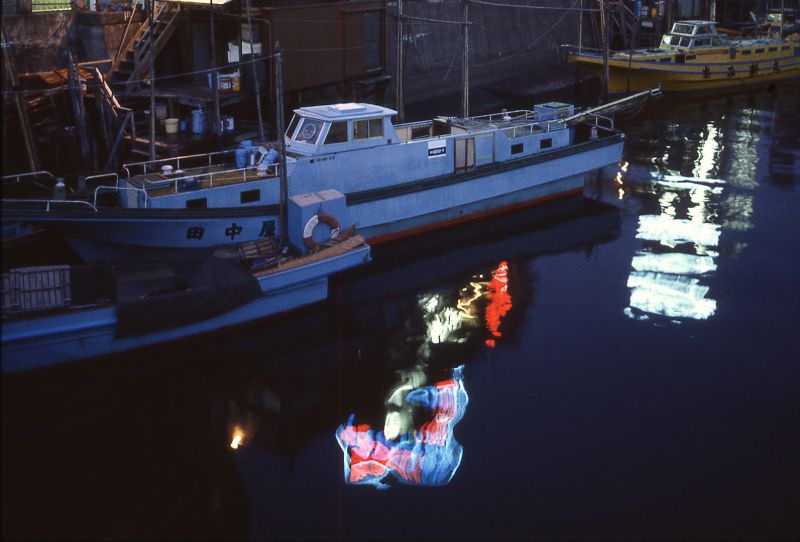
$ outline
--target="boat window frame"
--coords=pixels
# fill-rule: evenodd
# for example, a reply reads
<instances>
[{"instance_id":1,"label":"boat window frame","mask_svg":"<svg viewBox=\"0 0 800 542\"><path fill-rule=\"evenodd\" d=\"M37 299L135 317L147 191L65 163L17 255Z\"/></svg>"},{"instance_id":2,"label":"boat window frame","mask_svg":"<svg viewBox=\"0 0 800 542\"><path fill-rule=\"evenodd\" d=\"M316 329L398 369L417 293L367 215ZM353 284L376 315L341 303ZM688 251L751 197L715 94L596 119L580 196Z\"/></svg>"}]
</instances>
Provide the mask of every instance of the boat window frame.
<instances>
[{"instance_id":1,"label":"boat window frame","mask_svg":"<svg viewBox=\"0 0 800 542\"><path fill-rule=\"evenodd\" d=\"M286 130L285 135L289 140L292 140L295 132L299 123L300 115L294 114Z\"/></svg>"},{"instance_id":2,"label":"boat window frame","mask_svg":"<svg viewBox=\"0 0 800 542\"><path fill-rule=\"evenodd\" d=\"M301 116L302 121L298 126L295 134L293 138L294 142L311 145L316 145L325 126L325 121L307 116ZM302 139L300 138L306 125L314 126L314 132L310 135Z\"/></svg>"},{"instance_id":3,"label":"boat window frame","mask_svg":"<svg viewBox=\"0 0 800 542\"><path fill-rule=\"evenodd\" d=\"M374 117L359 119L352 119L352 141L383 138L385 133L384 129L383 116L379 117ZM366 123L366 129L367 131L366 136L362 135L358 132L358 126ZM373 127L379 127L380 133L373 135Z\"/></svg>"},{"instance_id":4,"label":"boat window frame","mask_svg":"<svg viewBox=\"0 0 800 542\"><path fill-rule=\"evenodd\" d=\"M328 145L346 143L350 140L350 130L349 121L345 120L336 120L329 123L328 129L323 144ZM335 125L338 126L344 125L343 139L334 141L330 139L332 135L342 136L342 134L335 132L334 127Z\"/></svg>"}]
</instances>

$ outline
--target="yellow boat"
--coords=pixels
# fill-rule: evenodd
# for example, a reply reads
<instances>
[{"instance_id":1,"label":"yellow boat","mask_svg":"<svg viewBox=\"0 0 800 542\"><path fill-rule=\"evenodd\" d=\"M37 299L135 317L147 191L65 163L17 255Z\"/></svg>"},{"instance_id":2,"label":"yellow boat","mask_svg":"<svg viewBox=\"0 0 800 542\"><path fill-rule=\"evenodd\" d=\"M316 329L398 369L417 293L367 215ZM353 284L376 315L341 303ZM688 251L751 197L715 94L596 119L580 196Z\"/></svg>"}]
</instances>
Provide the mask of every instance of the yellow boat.
<instances>
[{"instance_id":1,"label":"yellow boat","mask_svg":"<svg viewBox=\"0 0 800 542\"><path fill-rule=\"evenodd\" d=\"M635 92L659 86L664 92L690 91L729 88L790 78L800 77L800 42L777 38L739 39L734 40L718 33L714 22L698 20L674 22L671 32L664 35L658 48L613 52L609 52L609 76L608 89L610 93ZM579 63L601 75L603 68L602 51L571 48L566 53L567 62Z\"/></svg>"}]
</instances>

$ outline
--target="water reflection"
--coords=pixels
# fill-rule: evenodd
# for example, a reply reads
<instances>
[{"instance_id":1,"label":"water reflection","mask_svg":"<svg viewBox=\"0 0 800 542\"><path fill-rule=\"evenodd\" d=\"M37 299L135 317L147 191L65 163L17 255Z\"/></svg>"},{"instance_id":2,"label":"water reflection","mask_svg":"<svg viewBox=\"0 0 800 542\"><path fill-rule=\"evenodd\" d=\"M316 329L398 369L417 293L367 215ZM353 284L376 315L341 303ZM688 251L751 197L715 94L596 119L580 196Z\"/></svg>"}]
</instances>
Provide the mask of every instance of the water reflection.
<instances>
[{"instance_id":1,"label":"water reflection","mask_svg":"<svg viewBox=\"0 0 800 542\"><path fill-rule=\"evenodd\" d=\"M242 392L227 400L226 446L235 454L251 446L288 458L291 464L313 435L332 430L343 454L345 484L387 488L393 483L427 486L448 484L457 473L464 451L457 437L457 425L466 413L469 399L463 367L500 347L501 342L513 342L526 308L532 303L534 278L526 259L534 255L590 248L618 234L619 212L604 203L578 199L539 210L530 210L495 221L493 230L484 224L464 229L461 238L445 231L438 240L431 237L431 253L416 240L408 258L402 257L404 246L394 246L369 271L343 283L339 296L348 303L338 312L334 340L294 339L285 359L272 349L270 364Z\"/></svg>"},{"instance_id":2,"label":"water reflection","mask_svg":"<svg viewBox=\"0 0 800 542\"><path fill-rule=\"evenodd\" d=\"M463 384L463 365L452 370L451 378L428 386L416 387L412 384L402 384L392 392L386 404L395 408L387 414L384 431L377 431L367 424L355 425L354 415L336 431L336 438L344 454L345 481L349 484L372 485L378 488L390 487L384 481L390 474L401 483L430 486L444 485L450 482L461 462L463 447L454 439L453 428L464 416L469 398ZM423 418L423 422L418 426L413 422L414 418ZM413 382L417 375L402 375Z\"/></svg>"}]
</instances>

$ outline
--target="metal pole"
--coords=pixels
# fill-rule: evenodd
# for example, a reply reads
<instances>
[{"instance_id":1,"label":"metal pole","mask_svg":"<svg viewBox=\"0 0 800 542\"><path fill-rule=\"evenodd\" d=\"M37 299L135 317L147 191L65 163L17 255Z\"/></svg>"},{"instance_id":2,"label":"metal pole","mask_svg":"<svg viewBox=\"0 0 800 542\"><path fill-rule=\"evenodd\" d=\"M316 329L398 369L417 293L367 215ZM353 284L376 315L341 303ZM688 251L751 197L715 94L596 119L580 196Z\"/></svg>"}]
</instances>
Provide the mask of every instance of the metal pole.
<instances>
[{"instance_id":1,"label":"metal pole","mask_svg":"<svg viewBox=\"0 0 800 542\"><path fill-rule=\"evenodd\" d=\"M245 5L247 12L247 22L249 30L249 39L251 54L251 63L254 85L258 121L259 141L263 143L265 139L263 126L260 85L258 78L258 74L255 59L255 52L253 46L253 29L251 15L251 4L250 0L246 0Z\"/></svg>"},{"instance_id":2,"label":"metal pole","mask_svg":"<svg viewBox=\"0 0 800 542\"><path fill-rule=\"evenodd\" d=\"M578 27L578 51L581 52L582 50L582 46L583 24L583 0L580 0L579 24Z\"/></svg>"},{"instance_id":3,"label":"metal pole","mask_svg":"<svg viewBox=\"0 0 800 542\"><path fill-rule=\"evenodd\" d=\"M216 61L215 27L214 8L213 0L209 0L210 4L210 40L211 52L212 76L212 90L214 102L214 114L213 133L219 136L220 132L220 108L218 82L218 75Z\"/></svg>"},{"instance_id":4,"label":"metal pole","mask_svg":"<svg viewBox=\"0 0 800 542\"><path fill-rule=\"evenodd\" d=\"M784 0L781 0L781 6L780 27L780 32L779 36L782 40L784 36L784 19L785 15L784 10Z\"/></svg>"},{"instance_id":5,"label":"metal pole","mask_svg":"<svg viewBox=\"0 0 800 542\"><path fill-rule=\"evenodd\" d=\"M397 63L396 71L397 75L396 88L396 107L398 114L398 121L402 122L404 118L403 78L404 54L403 48L404 44L404 35L402 5L402 0L398 0L397 29L397 49L396 53Z\"/></svg>"},{"instance_id":6,"label":"metal pole","mask_svg":"<svg viewBox=\"0 0 800 542\"><path fill-rule=\"evenodd\" d=\"M463 84L462 107L462 116L466 118L469 116L469 29L469 0L463 0L464 6L464 40L463 63L462 72Z\"/></svg>"},{"instance_id":7,"label":"metal pole","mask_svg":"<svg viewBox=\"0 0 800 542\"><path fill-rule=\"evenodd\" d=\"M286 167L286 155L284 129L284 115L283 92L282 69L282 52L279 44L277 42L275 56L276 108L276 128L278 137L279 155L280 197L279 208L280 234L281 246L286 246L288 243L288 221L286 209L288 197L288 185Z\"/></svg>"},{"instance_id":8,"label":"metal pole","mask_svg":"<svg viewBox=\"0 0 800 542\"><path fill-rule=\"evenodd\" d=\"M155 66L154 36L154 20L155 0L150 0L149 5L150 8L148 18L148 38L150 42L149 61L149 83L150 87L149 126L149 156L150 160L155 160L156 156L155 147L155 72L154 64Z\"/></svg>"}]
</instances>

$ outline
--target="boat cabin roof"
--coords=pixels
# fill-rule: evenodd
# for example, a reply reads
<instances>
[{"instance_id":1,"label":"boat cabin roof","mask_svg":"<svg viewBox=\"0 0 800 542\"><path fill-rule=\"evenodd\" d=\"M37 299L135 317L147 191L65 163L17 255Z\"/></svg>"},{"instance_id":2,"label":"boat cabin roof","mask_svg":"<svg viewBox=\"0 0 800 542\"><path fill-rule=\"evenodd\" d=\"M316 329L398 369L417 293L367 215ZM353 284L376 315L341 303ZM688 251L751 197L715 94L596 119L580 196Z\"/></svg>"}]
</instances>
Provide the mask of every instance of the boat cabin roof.
<instances>
[{"instance_id":1,"label":"boat cabin roof","mask_svg":"<svg viewBox=\"0 0 800 542\"><path fill-rule=\"evenodd\" d=\"M718 35L716 28L716 23L712 21L698 20L688 20L684 21L679 21L674 23L670 33L673 34L688 36L707 35Z\"/></svg>"},{"instance_id":2,"label":"boat cabin roof","mask_svg":"<svg viewBox=\"0 0 800 542\"><path fill-rule=\"evenodd\" d=\"M370 117L374 118L378 116L394 116L397 112L391 109L373 104L361 103L339 103L335 104L303 107L295 110L295 113L301 116L314 118L325 121L357 119Z\"/></svg>"}]
</instances>

